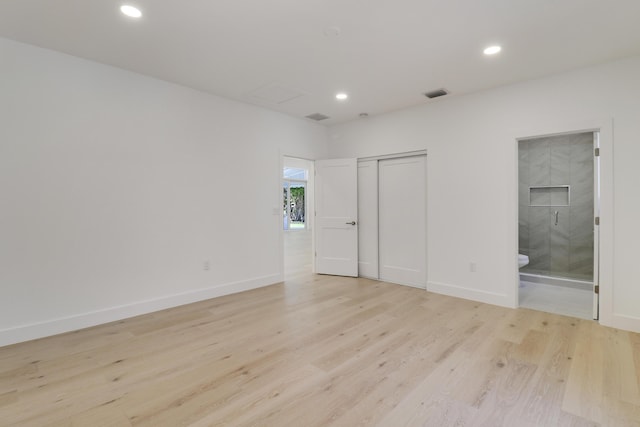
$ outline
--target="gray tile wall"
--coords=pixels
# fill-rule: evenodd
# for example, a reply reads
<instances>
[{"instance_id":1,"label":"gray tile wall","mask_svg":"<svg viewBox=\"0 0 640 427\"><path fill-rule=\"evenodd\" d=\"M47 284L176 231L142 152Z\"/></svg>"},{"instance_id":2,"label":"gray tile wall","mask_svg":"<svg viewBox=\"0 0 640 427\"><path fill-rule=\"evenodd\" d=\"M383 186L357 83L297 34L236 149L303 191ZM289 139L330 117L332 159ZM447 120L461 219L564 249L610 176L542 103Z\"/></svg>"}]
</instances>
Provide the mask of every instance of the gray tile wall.
<instances>
[{"instance_id":1,"label":"gray tile wall","mask_svg":"<svg viewBox=\"0 0 640 427\"><path fill-rule=\"evenodd\" d=\"M593 208L594 202L593 179L594 175L593 162L593 133L582 133L520 141L519 147L519 252L529 256L531 263L520 271L546 275L592 280L593 274ZM570 185L570 206L544 206L546 207L529 206L529 186ZM547 195L541 192L536 195L536 204L559 202L561 198L557 191L549 191ZM555 211L558 211L558 225L555 224Z\"/></svg>"}]
</instances>

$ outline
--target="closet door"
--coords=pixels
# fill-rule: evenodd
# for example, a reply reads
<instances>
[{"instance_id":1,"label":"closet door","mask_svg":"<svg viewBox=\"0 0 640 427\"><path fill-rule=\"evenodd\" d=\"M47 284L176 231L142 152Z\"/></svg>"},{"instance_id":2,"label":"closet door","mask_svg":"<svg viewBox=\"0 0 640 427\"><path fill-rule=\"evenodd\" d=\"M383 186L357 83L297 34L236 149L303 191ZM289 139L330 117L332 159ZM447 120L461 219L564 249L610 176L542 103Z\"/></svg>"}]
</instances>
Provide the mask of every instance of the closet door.
<instances>
[{"instance_id":1,"label":"closet door","mask_svg":"<svg viewBox=\"0 0 640 427\"><path fill-rule=\"evenodd\" d=\"M358 266L358 273L360 277L365 277L375 279L379 279L378 264L378 160L358 161L358 255L359 259Z\"/></svg>"},{"instance_id":2,"label":"closet door","mask_svg":"<svg viewBox=\"0 0 640 427\"><path fill-rule=\"evenodd\" d=\"M426 288L426 156L379 160L379 264L380 280L422 288Z\"/></svg>"}]
</instances>

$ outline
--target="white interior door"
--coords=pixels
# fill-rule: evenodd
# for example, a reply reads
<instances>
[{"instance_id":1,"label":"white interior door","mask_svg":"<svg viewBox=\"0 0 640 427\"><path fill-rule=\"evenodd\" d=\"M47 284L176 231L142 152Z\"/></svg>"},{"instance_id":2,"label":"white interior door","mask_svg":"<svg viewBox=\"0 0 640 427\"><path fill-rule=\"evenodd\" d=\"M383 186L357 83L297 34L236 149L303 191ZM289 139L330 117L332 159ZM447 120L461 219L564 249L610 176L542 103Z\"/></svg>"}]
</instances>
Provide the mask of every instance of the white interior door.
<instances>
[{"instance_id":1,"label":"white interior door","mask_svg":"<svg viewBox=\"0 0 640 427\"><path fill-rule=\"evenodd\" d=\"M426 155L379 161L379 275L382 280L426 289Z\"/></svg>"},{"instance_id":2,"label":"white interior door","mask_svg":"<svg viewBox=\"0 0 640 427\"><path fill-rule=\"evenodd\" d=\"M358 236L357 213L357 159L333 159L316 161L316 273L325 274L358 277Z\"/></svg>"}]
</instances>

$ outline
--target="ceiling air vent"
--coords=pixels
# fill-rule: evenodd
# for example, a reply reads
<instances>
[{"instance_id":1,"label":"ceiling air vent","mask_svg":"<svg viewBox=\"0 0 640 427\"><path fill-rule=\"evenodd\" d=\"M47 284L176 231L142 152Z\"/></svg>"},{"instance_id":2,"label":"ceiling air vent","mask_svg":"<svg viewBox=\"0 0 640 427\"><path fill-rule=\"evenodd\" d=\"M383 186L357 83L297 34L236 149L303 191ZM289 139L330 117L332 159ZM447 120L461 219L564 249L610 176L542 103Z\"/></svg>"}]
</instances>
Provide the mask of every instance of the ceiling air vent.
<instances>
[{"instance_id":1,"label":"ceiling air vent","mask_svg":"<svg viewBox=\"0 0 640 427\"><path fill-rule=\"evenodd\" d=\"M329 118L330 117L319 113L315 113L313 114L308 115L305 117L316 121L319 121L324 120Z\"/></svg>"},{"instance_id":2,"label":"ceiling air vent","mask_svg":"<svg viewBox=\"0 0 640 427\"><path fill-rule=\"evenodd\" d=\"M428 92L427 91L424 95L428 98L431 99L443 96L448 94L449 92L445 89L437 89L439 90L435 90Z\"/></svg>"}]
</instances>

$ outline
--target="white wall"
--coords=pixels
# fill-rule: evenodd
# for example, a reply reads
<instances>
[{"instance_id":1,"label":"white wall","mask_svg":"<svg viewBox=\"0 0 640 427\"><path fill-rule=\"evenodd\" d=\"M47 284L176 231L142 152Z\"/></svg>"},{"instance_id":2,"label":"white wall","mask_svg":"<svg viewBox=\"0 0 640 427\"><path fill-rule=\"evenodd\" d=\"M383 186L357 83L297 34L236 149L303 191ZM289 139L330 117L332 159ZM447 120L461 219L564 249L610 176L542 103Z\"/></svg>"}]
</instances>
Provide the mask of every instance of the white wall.
<instances>
[{"instance_id":1,"label":"white wall","mask_svg":"<svg viewBox=\"0 0 640 427\"><path fill-rule=\"evenodd\" d=\"M281 152L311 159L326 157L326 127L59 53L0 39L0 282L0 345L60 332L280 281L283 275L281 254L273 249L281 245ZM212 264L208 272L202 268L206 259Z\"/></svg>"},{"instance_id":2,"label":"white wall","mask_svg":"<svg viewBox=\"0 0 640 427\"><path fill-rule=\"evenodd\" d=\"M603 174L601 323L625 329L640 331L640 263L636 260L640 238L640 200L638 188L640 181L640 58L633 58L551 77L464 96L439 99L417 107L332 127L329 149L331 157L363 157L424 149L428 149L428 290L509 306L517 305L517 149L516 138L582 129L601 128L603 132L602 167ZM477 262L477 272L470 272L470 262Z\"/></svg>"}]
</instances>

